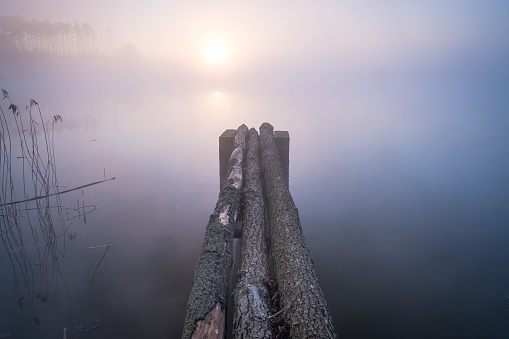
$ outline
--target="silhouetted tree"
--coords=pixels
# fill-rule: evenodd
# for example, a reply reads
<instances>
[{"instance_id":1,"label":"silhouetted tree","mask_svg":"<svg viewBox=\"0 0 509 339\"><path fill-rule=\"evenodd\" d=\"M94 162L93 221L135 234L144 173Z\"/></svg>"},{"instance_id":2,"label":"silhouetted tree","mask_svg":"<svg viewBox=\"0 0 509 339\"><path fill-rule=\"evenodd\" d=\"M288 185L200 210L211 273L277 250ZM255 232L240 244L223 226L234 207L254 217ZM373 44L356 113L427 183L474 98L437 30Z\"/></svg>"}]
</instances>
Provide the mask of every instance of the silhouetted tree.
<instances>
[{"instance_id":1,"label":"silhouetted tree","mask_svg":"<svg viewBox=\"0 0 509 339\"><path fill-rule=\"evenodd\" d=\"M82 33L84 38L85 46L85 53L88 54L92 54L94 49L95 43L95 33L92 27L87 23L83 23L82 26Z\"/></svg>"},{"instance_id":2,"label":"silhouetted tree","mask_svg":"<svg viewBox=\"0 0 509 339\"><path fill-rule=\"evenodd\" d=\"M35 17L28 21L18 16L0 16L0 37L4 42L6 41L20 51L61 55L91 55L97 53L96 35L94 30L89 23L80 24L77 20L73 24L60 22L53 23L48 20L40 21ZM108 26L108 54L112 56L113 42L111 29Z\"/></svg>"},{"instance_id":3,"label":"silhouetted tree","mask_svg":"<svg viewBox=\"0 0 509 339\"><path fill-rule=\"evenodd\" d=\"M126 44L121 47L120 47L118 51L118 55L122 57L133 58L138 57L139 55L139 53L137 49L131 44Z\"/></svg>"}]
</instances>

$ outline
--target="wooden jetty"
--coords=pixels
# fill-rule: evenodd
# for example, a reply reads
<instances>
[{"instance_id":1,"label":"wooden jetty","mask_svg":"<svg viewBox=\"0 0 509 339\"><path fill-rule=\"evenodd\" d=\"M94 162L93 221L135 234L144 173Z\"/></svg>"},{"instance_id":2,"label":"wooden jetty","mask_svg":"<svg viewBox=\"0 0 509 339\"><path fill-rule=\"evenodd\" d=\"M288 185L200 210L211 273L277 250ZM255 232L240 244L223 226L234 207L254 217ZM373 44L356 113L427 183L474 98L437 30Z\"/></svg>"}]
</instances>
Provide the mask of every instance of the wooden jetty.
<instances>
[{"instance_id":1,"label":"wooden jetty","mask_svg":"<svg viewBox=\"0 0 509 339\"><path fill-rule=\"evenodd\" d=\"M221 186L217 203L205 231L205 237L196 269L187 309L182 338L224 338L226 334L229 277L233 261L233 238L241 238L237 283L232 292L233 298L233 318L232 331L235 338L338 338L323 295L302 231L297 209L289 192L289 134L285 131L274 131L270 124L265 123L260 126L260 136L254 128L249 130L244 124L236 130L227 130L219 137L220 171Z\"/></svg>"}]
</instances>

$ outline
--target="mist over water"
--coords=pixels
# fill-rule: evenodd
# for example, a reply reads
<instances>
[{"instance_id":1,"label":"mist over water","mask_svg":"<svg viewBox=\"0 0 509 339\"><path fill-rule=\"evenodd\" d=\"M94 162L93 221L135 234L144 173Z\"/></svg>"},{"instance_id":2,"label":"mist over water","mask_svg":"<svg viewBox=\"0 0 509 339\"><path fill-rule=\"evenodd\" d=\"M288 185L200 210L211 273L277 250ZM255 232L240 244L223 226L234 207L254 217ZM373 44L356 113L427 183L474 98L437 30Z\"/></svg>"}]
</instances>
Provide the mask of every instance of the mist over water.
<instances>
[{"instance_id":1,"label":"mist over water","mask_svg":"<svg viewBox=\"0 0 509 339\"><path fill-rule=\"evenodd\" d=\"M482 32L486 19L465 12L475 4L468 4L457 21L443 19L439 11L422 8L444 32L436 36L430 22L404 6L397 15L384 8L387 19L338 24L322 10L310 14L308 30L299 30L298 39L288 33L299 17L287 17L285 29L276 29L272 37L262 32L276 26L277 12L266 18L268 26L251 35L252 53L227 70L213 70L178 58L183 48L170 57L142 54L152 49L138 41L142 55L135 57L97 55L76 56L18 53L11 49L1 49L0 86L21 109L36 99L45 119L60 115L63 121L55 124L53 140L58 181L62 190L114 177L116 179L62 195L62 204L75 210L79 204L91 212L72 220L68 232L77 238L67 241L59 266L70 293L66 294L62 280L36 281L33 290L47 290L48 301L36 298L33 306L20 308L13 292L15 282L6 247L0 250L0 333L11 333L14 338L52 338L62 336L62 329L73 319L79 325L92 325L96 316L100 318L100 329L74 335L79 338L135 337L140 338L179 337L206 224L215 205L219 188L218 138L224 130L244 124L257 129L264 121L290 133L290 189L299 211L303 229L331 314L340 336L351 338L428 338L432 337L501 338L508 337L509 251L509 147L509 82L507 45L498 28L503 27L500 12ZM340 39L318 40L328 32L336 32ZM106 244L111 245L97 269L105 248L86 249ZM24 244L28 255L36 253L32 243ZM484 11L497 13L495 0ZM362 6L353 6L347 14L362 12ZM4 114L11 114L5 100L1 102ZM33 321L32 310L38 315L40 326ZM456 11L445 5L444 14ZM200 12L188 16L208 17ZM259 27L249 20L246 27Z\"/></svg>"},{"instance_id":2,"label":"mist over water","mask_svg":"<svg viewBox=\"0 0 509 339\"><path fill-rule=\"evenodd\" d=\"M56 126L54 141L59 183L69 188L115 176L115 180L85 189L73 198L98 207L83 223L72 225L69 231L78 233L76 239L69 242L60 266L70 290L74 320L100 316L101 329L88 337L128 336L147 337L179 336L205 226L218 194L218 137L224 130L245 123L256 128L265 120L290 133L290 187L299 210L304 230L332 316L340 333L356 338L376 336L396 338L440 336L503 337L508 333L505 299L509 286L507 267L508 178L507 99L498 94L508 87L496 81L446 81L408 77L402 80L366 79L353 82L336 78L334 87L322 81L317 88L307 82L291 88L251 88L249 83L244 86L177 88L169 76L142 71L142 65L110 70L105 79L85 71L82 79L52 70L52 76L35 77L24 73L20 84L17 77L2 77L2 84L18 102L34 95L47 118L59 113L64 121ZM35 326L6 292L2 291L3 318L2 331L8 332L8 323L17 335L40 330L30 337L49 337L61 332L62 324L70 320L64 293L60 289L43 305L37 305L44 327ZM113 244L90 285L89 280L103 252L84 248L103 244ZM2 276L9 277L8 260L2 255Z\"/></svg>"}]
</instances>

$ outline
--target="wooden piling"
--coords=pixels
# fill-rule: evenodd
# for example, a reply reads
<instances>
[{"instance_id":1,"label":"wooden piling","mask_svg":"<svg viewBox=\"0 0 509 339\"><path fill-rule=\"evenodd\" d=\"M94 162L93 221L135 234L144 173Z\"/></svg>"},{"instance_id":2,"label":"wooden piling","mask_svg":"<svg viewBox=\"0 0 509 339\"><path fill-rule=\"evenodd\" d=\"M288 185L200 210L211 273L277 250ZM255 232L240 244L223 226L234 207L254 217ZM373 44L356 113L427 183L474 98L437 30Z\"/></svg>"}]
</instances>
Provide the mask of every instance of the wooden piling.
<instances>
[{"instance_id":1,"label":"wooden piling","mask_svg":"<svg viewBox=\"0 0 509 339\"><path fill-rule=\"evenodd\" d=\"M226 178L227 170L230 156L234 148L234 138L237 130L233 129L227 129L219 136L219 181L220 189ZM288 183L289 181L289 147L290 139L288 131L275 131L274 134L276 145L283 169L283 172Z\"/></svg>"},{"instance_id":2,"label":"wooden piling","mask_svg":"<svg viewBox=\"0 0 509 339\"><path fill-rule=\"evenodd\" d=\"M270 306L269 293L266 283L269 277L269 263L265 232L265 208L261 178L261 169L259 157L260 150L258 133L253 128L249 130L248 139L243 196L243 229L241 241L241 261L238 276L238 282L233 294L234 306L233 336L237 339L247 338L270 339L272 335L269 318L270 314Z\"/></svg>"},{"instance_id":3,"label":"wooden piling","mask_svg":"<svg viewBox=\"0 0 509 339\"><path fill-rule=\"evenodd\" d=\"M338 338L323 295L303 234L297 210L289 191L289 134L285 131L274 131L270 124L264 123L260 128L260 137L254 128L249 131L247 145L246 140L247 127L243 125L236 130L226 130L219 138L220 171L221 185L218 201L207 226L200 256L196 269L188 305L182 338L224 338L226 334L226 311L229 277L233 259L233 236L241 238L238 279L233 295L233 338L270 338L281 334L296 339L307 338ZM273 298L279 297L279 310L271 310L268 287L269 281ZM242 215L242 229L236 229L237 215Z\"/></svg>"},{"instance_id":4,"label":"wooden piling","mask_svg":"<svg viewBox=\"0 0 509 339\"><path fill-rule=\"evenodd\" d=\"M294 339L307 338L338 338L323 295L302 231L297 209L289 191L280 157L277 150L272 126L266 122L260 126L260 134L262 154L262 163L270 224L270 243L275 275L278 283L282 313L291 327L290 337Z\"/></svg>"},{"instance_id":5,"label":"wooden piling","mask_svg":"<svg viewBox=\"0 0 509 339\"><path fill-rule=\"evenodd\" d=\"M221 188L216 206L207 226L199 260L196 267L193 283L188 303L182 339L197 338L223 338L225 334L225 309L227 302L228 280L233 260L232 248L234 232L240 202L243 178L242 173L245 139L247 127L243 125L238 128L234 138L234 148L231 154L228 166L227 176Z\"/></svg>"}]
</instances>

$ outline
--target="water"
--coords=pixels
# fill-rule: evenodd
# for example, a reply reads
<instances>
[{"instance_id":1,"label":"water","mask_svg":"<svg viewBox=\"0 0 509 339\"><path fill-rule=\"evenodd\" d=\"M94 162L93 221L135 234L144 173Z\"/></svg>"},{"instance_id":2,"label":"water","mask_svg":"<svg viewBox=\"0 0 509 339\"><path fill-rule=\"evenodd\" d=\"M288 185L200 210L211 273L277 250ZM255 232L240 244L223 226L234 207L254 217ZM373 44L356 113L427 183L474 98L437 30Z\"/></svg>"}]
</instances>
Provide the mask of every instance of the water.
<instances>
[{"instance_id":1,"label":"water","mask_svg":"<svg viewBox=\"0 0 509 339\"><path fill-rule=\"evenodd\" d=\"M3 76L1 85L21 107L31 97L37 100L47 118L59 113L64 121L56 125L54 140L59 185L69 188L112 177L116 179L67 194L62 202L71 208L83 203L97 208L85 218L75 219L69 230L77 239L67 241L65 255L58 263L68 286L73 318L79 323L74 337L93 338L128 337L147 338L180 337L188 298L206 224L216 202L219 184L218 137L224 130L244 124L258 128L265 120L290 133L290 188L299 211L305 235L326 298L338 332L348 338L427 338L431 337L504 338L509 334L509 315L505 298L509 291L509 240L507 228L509 220L509 152L507 83L495 79L471 80L409 77L402 79L370 78L323 81L316 85L304 83L286 87L275 84L207 84L194 87L162 76L122 73L121 84L81 83L74 74L51 81L48 92L47 74L24 78L26 86L11 75ZM36 298L34 306L41 325L36 325L28 308L19 308L12 293L14 283L5 250L1 250L0 333L10 333L17 338L55 338L71 320L68 297L59 278L48 283L48 301ZM111 244L91 284L89 282L105 250L86 247Z\"/></svg>"}]
</instances>

